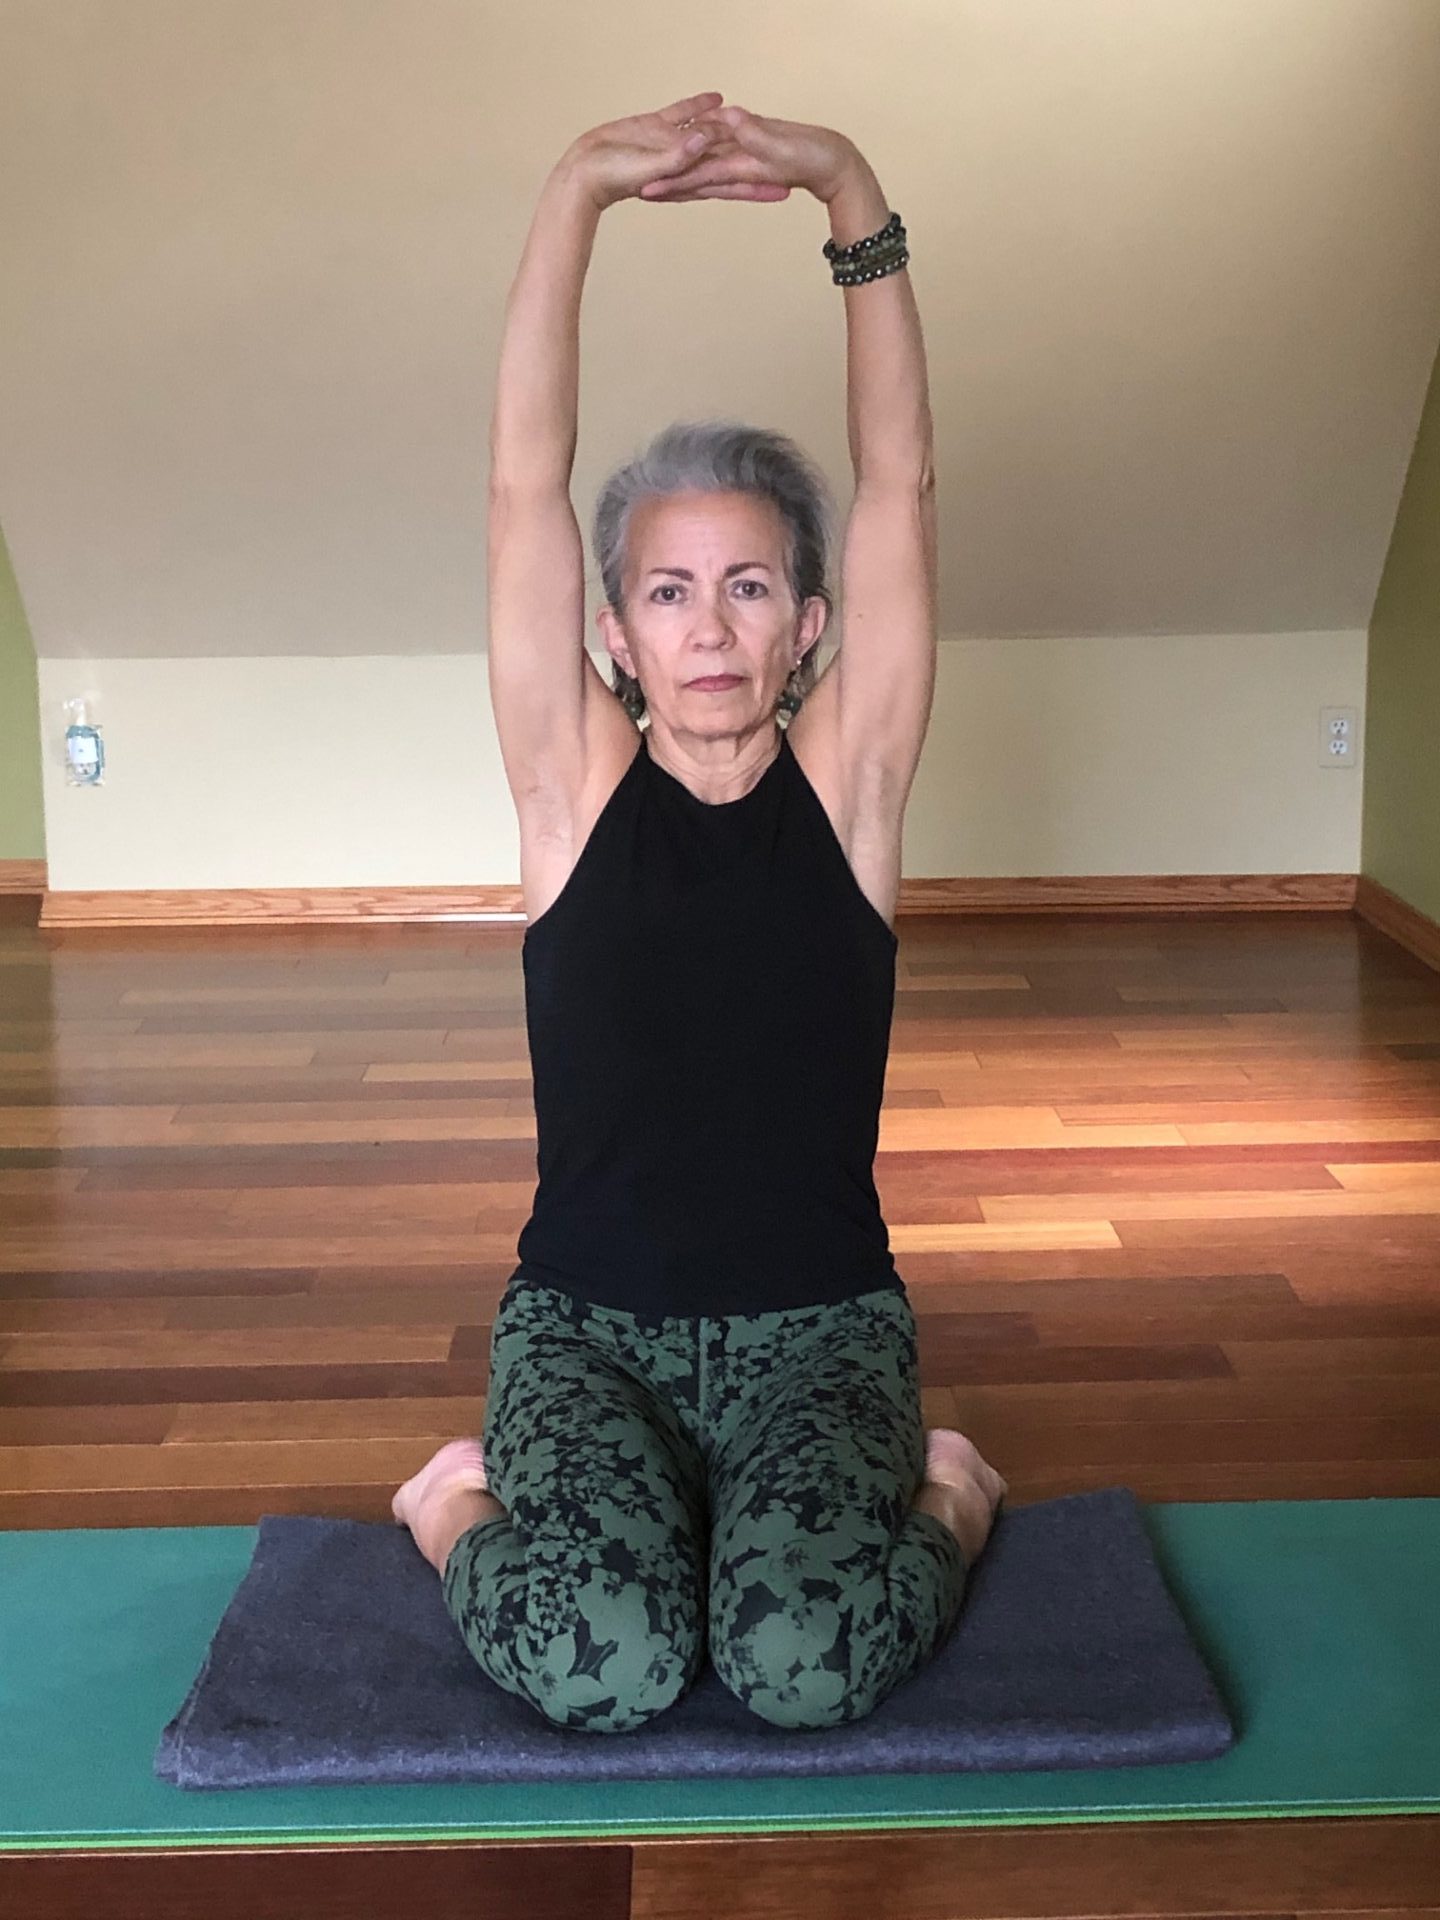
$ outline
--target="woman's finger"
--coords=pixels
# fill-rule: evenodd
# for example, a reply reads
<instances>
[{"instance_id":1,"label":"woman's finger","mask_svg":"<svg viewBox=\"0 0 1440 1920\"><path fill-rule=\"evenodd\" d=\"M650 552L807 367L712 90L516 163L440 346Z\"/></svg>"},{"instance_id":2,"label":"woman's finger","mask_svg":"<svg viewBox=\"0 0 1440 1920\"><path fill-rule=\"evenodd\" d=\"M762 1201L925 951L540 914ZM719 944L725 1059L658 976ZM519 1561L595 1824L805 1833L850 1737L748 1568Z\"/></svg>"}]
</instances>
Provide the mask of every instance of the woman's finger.
<instances>
[{"instance_id":1,"label":"woman's finger","mask_svg":"<svg viewBox=\"0 0 1440 1920\"><path fill-rule=\"evenodd\" d=\"M744 181L727 178L695 182L652 182L643 187L637 197L647 200L672 200L684 197L714 196L722 191L744 197L781 197L790 190L779 183L760 181Z\"/></svg>"},{"instance_id":2,"label":"woman's finger","mask_svg":"<svg viewBox=\"0 0 1440 1920\"><path fill-rule=\"evenodd\" d=\"M683 190L671 190L663 184L654 192L649 188L642 189L641 197L648 201L676 204L704 199L722 198L771 202L788 198L791 190L788 186L767 182L730 184L718 183L712 186Z\"/></svg>"},{"instance_id":3,"label":"woman's finger","mask_svg":"<svg viewBox=\"0 0 1440 1920\"><path fill-rule=\"evenodd\" d=\"M709 164L702 155L700 162L679 172L653 178L640 188L640 194L646 197L683 192L702 191L721 186L732 187L787 187L788 183L777 180L763 168L745 162L743 156Z\"/></svg>"},{"instance_id":4,"label":"woman's finger","mask_svg":"<svg viewBox=\"0 0 1440 1920\"><path fill-rule=\"evenodd\" d=\"M762 183L779 184L765 162L752 155L748 155L728 141L714 143L713 148L688 156L680 168L668 170L649 184L656 187L669 186L683 188L699 187L719 184Z\"/></svg>"},{"instance_id":5,"label":"woman's finger","mask_svg":"<svg viewBox=\"0 0 1440 1920\"><path fill-rule=\"evenodd\" d=\"M740 151L708 126L678 132L675 142L670 143L667 157L664 150L653 156L649 164L657 177L675 177L690 168L710 161L717 152Z\"/></svg>"},{"instance_id":6,"label":"woman's finger","mask_svg":"<svg viewBox=\"0 0 1440 1920\"><path fill-rule=\"evenodd\" d=\"M727 129L731 137L745 143L761 144L770 130L764 119L735 104L711 108L707 116Z\"/></svg>"},{"instance_id":7,"label":"woman's finger","mask_svg":"<svg viewBox=\"0 0 1440 1920\"><path fill-rule=\"evenodd\" d=\"M676 143L682 152L698 139L704 144L687 155L686 164L705 164L722 155L741 156L744 152L723 130L708 123L702 123L691 129L683 130Z\"/></svg>"},{"instance_id":8,"label":"woman's finger","mask_svg":"<svg viewBox=\"0 0 1440 1920\"><path fill-rule=\"evenodd\" d=\"M708 92L677 101L659 110L659 117L677 127L685 120L713 111L724 100L721 92Z\"/></svg>"},{"instance_id":9,"label":"woman's finger","mask_svg":"<svg viewBox=\"0 0 1440 1920\"><path fill-rule=\"evenodd\" d=\"M776 201L788 197L789 189L778 191L738 188L716 188L684 194L644 196L651 204L672 206L710 200L725 200L750 202L758 204Z\"/></svg>"}]
</instances>

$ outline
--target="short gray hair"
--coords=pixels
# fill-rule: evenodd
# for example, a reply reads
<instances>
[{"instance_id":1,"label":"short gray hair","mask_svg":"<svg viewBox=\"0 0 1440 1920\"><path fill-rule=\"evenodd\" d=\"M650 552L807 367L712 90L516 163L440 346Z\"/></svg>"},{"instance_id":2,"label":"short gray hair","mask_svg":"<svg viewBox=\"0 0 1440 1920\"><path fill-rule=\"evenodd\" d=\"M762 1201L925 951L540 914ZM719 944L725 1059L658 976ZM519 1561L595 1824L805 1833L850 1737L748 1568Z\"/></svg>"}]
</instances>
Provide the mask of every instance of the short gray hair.
<instances>
[{"instance_id":1,"label":"short gray hair","mask_svg":"<svg viewBox=\"0 0 1440 1920\"><path fill-rule=\"evenodd\" d=\"M645 498L690 492L747 493L773 502L784 522L786 574L797 608L813 597L821 597L832 615L834 603L826 582L835 506L823 473L795 441L777 431L724 420L673 423L658 433L641 453L614 471L601 487L593 519L593 544L607 602L618 618L624 615L623 571L630 520L636 504ZM792 717L817 678L818 641L810 647L782 697L781 705ZM614 662L612 689L637 723L646 710L645 695L638 681Z\"/></svg>"}]
</instances>

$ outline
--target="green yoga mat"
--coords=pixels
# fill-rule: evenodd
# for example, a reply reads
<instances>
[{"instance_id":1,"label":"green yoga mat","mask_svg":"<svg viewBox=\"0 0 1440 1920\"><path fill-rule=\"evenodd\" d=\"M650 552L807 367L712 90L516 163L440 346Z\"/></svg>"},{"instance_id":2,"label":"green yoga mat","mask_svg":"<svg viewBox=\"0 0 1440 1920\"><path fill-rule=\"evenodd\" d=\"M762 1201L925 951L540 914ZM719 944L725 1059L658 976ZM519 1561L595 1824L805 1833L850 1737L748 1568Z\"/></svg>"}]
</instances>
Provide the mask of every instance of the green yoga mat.
<instances>
[{"instance_id":1,"label":"green yoga mat","mask_svg":"<svg viewBox=\"0 0 1440 1920\"><path fill-rule=\"evenodd\" d=\"M0 1847L10 1849L502 1839L1414 1813L1440 1810L1440 1644L1433 1625L1440 1582L1440 1499L1150 1505L1145 1515L1161 1565L1239 1725L1237 1747L1217 1760L1164 1767L1048 1772L506 1786L351 1787L184 1792L152 1777L151 1761L159 1731L184 1697L213 1631L252 1556L254 1527L0 1533Z\"/></svg>"}]
</instances>

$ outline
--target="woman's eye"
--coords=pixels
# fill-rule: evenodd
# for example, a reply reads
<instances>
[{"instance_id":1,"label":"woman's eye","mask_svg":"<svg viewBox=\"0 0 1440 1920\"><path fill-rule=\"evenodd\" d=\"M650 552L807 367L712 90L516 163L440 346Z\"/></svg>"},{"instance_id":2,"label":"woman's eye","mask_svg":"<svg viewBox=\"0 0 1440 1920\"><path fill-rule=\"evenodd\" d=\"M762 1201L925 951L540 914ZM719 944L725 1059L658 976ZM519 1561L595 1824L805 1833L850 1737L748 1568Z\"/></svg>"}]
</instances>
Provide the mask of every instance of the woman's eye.
<instances>
[{"instance_id":1,"label":"woman's eye","mask_svg":"<svg viewBox=\"0 0 1440 1920\"><path fill-rule=\"evenodd\" d=\"M763 595L767 590L764 583L751 579L743 579L737 583L742 587L758 589L758 594ZM679 592L679 588L672 584L667 583L654 590L652 598ZM666 600L662 604L675 604L671 601ZM747 594L742 597L758 597L755 595Z\"/></svg>"}]
</instances>

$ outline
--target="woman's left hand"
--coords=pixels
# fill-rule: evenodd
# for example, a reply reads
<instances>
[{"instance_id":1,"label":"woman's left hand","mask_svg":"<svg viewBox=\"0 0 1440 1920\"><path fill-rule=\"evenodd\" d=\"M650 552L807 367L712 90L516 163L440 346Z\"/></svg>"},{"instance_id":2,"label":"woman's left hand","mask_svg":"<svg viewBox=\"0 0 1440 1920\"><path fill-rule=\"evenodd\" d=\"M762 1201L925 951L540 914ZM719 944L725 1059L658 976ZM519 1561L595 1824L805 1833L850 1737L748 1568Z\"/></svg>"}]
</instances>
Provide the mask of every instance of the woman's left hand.
<instances>
[{"instance_id":1,"label":"woman's left hand","mask_svg":"<svg viewBox=\"0 0 1440 1920\"><path fill-rule=\"evenodd\" d=\"M708 198L782 199L798 186L828 204L852 168L861 162L858 151L847 137L831 129L759 116L733 104L711 109L696 117L696 126L714 130L711 145L682 171L644 186L636 197L646 200L687 201Z\"/></svg>"}]
</instances>

